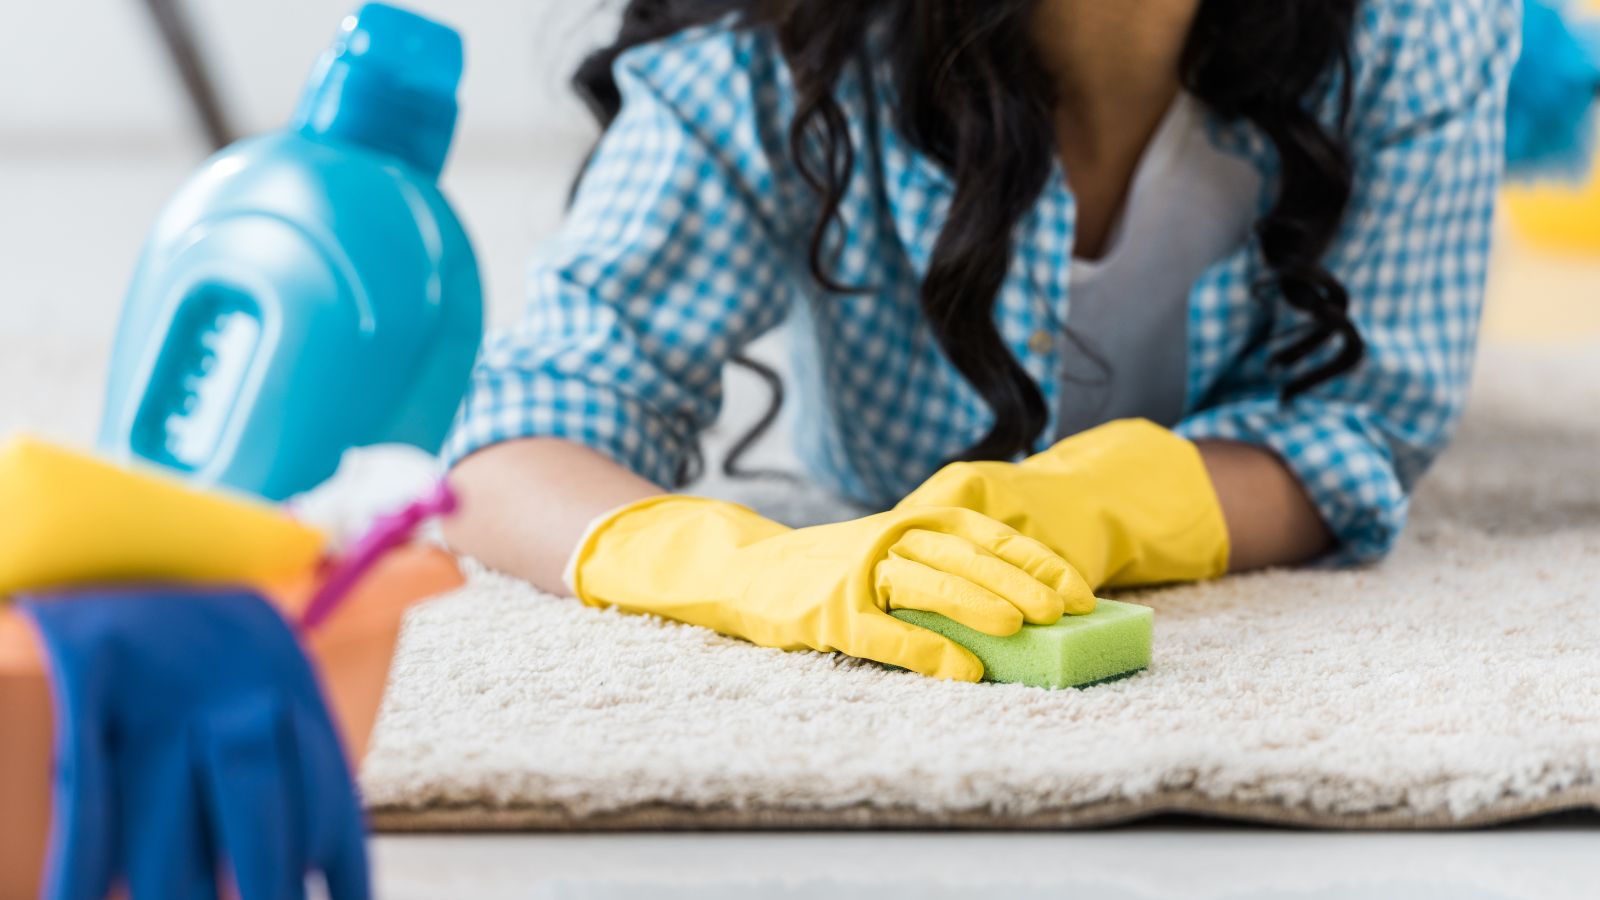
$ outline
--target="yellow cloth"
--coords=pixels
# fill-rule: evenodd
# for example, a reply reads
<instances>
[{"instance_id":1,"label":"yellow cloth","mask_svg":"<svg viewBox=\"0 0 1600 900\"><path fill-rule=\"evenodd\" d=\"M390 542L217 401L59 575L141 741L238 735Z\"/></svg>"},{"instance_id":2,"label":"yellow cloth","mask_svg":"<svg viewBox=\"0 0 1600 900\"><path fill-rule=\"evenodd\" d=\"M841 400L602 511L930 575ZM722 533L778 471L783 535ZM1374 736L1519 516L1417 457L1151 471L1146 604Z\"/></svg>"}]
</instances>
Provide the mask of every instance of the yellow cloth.
<instances>
[{"instance_id":1,"label":"yellow cloth","mask_svg":"<svg viewBox=\"0 0 1600 900\"><path fill-rule=\"evenodd\" d=\"M0 447L0 597L21 591L79 584L150 580L221 581L261 584L305 572L319 561L324 537L266 503L192 489L173 477L123 468L31 438L17 438Z\"/></svg>"},{"instance_id":2,"label":"yellow cloth","mask_svg":"<svg viewBox=\"0 0 1600 900\"><path fill-rule=\"evenodd\" d=\"M929 508L894 511L836 524L793 530L732 503L684 496L664 496L633 503L599 523L578 550L571 573L572 589L586 603L663 616L782 649L834 650L942 678L976 682L984 671L975 655L946 638L888 615L890 609L917 609L937 612L982 632L1002 636L1016 633L1024 623L1050 624L1066 613L1092 612L1094 597L1077 573L1049 549L980 514L965 509Z\"/></svg>"},{"instance_id":3,"label":"yellow cloth","mask_svg":"<svg viewBox=\"0 0 1600 900\"><path fill-rule=\"evenodd\" d=\"M954 463L941 470L899 504L896 509L957 506L980 512L1042 542L1074 566L1094 589L1208 579L1226 573L1229 555L1228 532L1216 493L1196 445L1147 420L1122 420L1080 433L1020 463L990 462Z\"/></svg>"}]
</instances>

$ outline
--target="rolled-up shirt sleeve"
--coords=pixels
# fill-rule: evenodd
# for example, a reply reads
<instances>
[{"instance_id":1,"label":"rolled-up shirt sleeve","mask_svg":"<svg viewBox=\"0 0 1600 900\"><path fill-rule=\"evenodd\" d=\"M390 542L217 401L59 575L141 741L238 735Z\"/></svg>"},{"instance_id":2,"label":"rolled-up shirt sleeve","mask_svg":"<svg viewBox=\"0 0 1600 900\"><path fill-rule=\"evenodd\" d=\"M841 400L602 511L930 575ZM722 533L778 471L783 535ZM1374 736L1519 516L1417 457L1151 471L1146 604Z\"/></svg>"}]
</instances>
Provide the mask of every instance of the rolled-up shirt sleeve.
<instances>
[{"instance_id":1,"label":"rolled-up shirt sleeve","mask_svg":"<svg viewBox=\"0 0 1600 900\"><path fill-rule=\"evenodd\" d=\"M1448 441L1462 412L1471 375L1486 279L1495 202L1502 169L1506 87L1518 46L1518 4L1512 0L1428 3L1379 45L1359 46L1368 75L1355 83L1358 113L1351 123L1357 172L1352 206L1327 264L1350 292L1350 314L1368 344L1361 367L1284 404L1278 400L1285 375L1266 364L1274 341L1256 350L1217 384L1202 407L1176 429L1190 439L1227 439L1260 445L1275 451L1298 477L1339 543L1340 560L1365 563L1390 551L1406 522L1411 488ZM1280 329L1304 322L1280 301Z\"/></svg>"},{"instance_id":2,"label":"rolled-up shirt sleeve","mask_svg":"<svg viewBox=\"0 0 1600 900\"><path fill-rule=\"evenodd\" d=\"M755 37L725 30L701 29L626 53L614 66L623 106L589 163L562 231L540 248L530 267L527 308L518 320L488 335L444 456L450 465L493 443L533 437L561 438L589 446L660 486L675 487L702 431L714 421L721 407L721 372L728 358L783 319L790 306L787 247L791 235L769 149L757 126L770 116L755 79L763 63L753 59Z\"/></svg>"}]
</instances>

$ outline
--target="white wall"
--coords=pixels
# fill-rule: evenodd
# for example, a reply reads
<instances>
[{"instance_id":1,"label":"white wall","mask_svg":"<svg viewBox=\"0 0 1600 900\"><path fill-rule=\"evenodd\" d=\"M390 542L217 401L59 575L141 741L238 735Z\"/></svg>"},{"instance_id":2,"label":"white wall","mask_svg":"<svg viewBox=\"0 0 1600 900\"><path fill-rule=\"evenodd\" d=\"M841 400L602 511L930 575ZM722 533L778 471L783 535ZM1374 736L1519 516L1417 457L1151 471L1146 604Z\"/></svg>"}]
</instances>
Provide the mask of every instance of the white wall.
<instances>
[{"instance_id":1,"label":"white wall","mask_svg":"<svg viewBox=\"0 0 1600 900\"><path fill-rule=\"evenodd\" d=\"M113 313L140 245L159 208L209 151L143 0L0 0L0 188L0 290L33 302L0 305L0 335L45 328L31 309L47 301L72 310L61 322L88 322L101 330L77 335L96 349L108 342ZM559 225L569 184L595 133L588 115L565 84L577 61L616 28L610 0L398 0L463 32L467 53L457 140L445 172L444 189L473 236L494 320L513 314L522 303L522 275L529 251ZM312 63L359 0L180 0L201 36L225 104L242 134L279 127L290 113Z\"/></svg>"},{"instance_id":2,"label":"white wall","mask_svg":"<svg viewBox=\"0 0 1600 900\"><path fill-rule=\"evenodd\" d=\"M197 139L179 83L141 0L0 0L0 148L57 147L68 145L158 146ZM576 61L614 26L614 15L596 0L411 0L406 5L462 30L467 44L467 72L462 91L461 150L466 154L520 152L543 143L584 141L592 133L585 113L564 84ZM270 129L288 116L309 66L358 0L181 0L201 36L225 102L241 131Z\"/></svg>"}]
</instances>

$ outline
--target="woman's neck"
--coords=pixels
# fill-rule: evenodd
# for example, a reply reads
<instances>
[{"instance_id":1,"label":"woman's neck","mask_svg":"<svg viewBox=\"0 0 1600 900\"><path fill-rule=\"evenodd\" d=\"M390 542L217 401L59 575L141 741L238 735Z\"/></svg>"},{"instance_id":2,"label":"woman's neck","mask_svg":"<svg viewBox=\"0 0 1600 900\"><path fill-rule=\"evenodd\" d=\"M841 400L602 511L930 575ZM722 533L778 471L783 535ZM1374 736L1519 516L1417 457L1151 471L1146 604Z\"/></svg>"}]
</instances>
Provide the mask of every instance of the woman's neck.
<instances>
[{"instance_id":1,"label":"woman's neck","mask_svg":"<svg viewBox=\"0 0 1600 900\"><path fill-rule=\"evenodd\" d=\"M1062 106L1105 115L1126 108L1128 103L1165 104L1178 90L1180 60L1201 0L1040 0L1032 25L1036 50L1056 82L1055 91Z\"/></svg>"},{"instance_id":2,"label":"woman's neck","mask_svg":"<svg viewBox=\"0 0 1600 900\"><path fill-rule=\"evenodd\" d=\"M1035 49L1054 82L1058 150L1079 204L1078 254L1092 258L1100 255L1143 153L1180 89L1180 60L1201 0L1040 0L1032 24Z\"/></svg>"}]
</instances>

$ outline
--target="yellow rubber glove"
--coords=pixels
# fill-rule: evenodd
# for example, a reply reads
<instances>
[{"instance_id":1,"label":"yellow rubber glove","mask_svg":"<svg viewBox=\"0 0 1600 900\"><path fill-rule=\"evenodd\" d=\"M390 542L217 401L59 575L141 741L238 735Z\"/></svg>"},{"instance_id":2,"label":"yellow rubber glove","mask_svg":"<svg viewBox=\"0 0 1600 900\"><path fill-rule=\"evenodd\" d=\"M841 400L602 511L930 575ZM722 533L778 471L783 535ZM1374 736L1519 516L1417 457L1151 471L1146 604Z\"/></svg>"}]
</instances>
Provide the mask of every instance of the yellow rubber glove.
<instances>
[{"instance_id":1,"label":"yellow rubber glove","mask_svg":"<svg viewBox=\"0 0 1600 900\"><path fill-rule=\"evenodd\" d=\"M18 437L0 448L0 597L19 591L77 584L147 580L226 581L260 585L307 571L318 562L324 543L323 536L262 501L197 490L166 474L126 469L34 439Z\"/></svg>"},{"instance_id":2,"label":"yellow rubber glove","mask_svg":"<svg viewBox=\"0 0 1600 900\"><path fill-rule=\"evenodd\" d=\"M985 514L1045 544L1073 565L1093 588L1135 586L1213 578L1226 573L1229 556L1228 532L1216 493L1196 445L1147 420L1121 420L1078 434L1020 463L972 462L948 465L902 501L896 509L958 506Z\"/></svg>"},{"instance_id":3,"label":"yellow rubber glove","mask_svg":"<svg viewBox=\"0 0 1600 900\"><path fill-rule=\"evenodd\" d=\"M670 494L633 503L599 523L580 546L569 572L570 586L584 603L664 616L781 649L834 650L942 678L977 682L984 668L972 653L940 635L895 619L886 611L901 608L934 611L982 632L1002 636L1016 633L1024 623L1050 624L1067 612L1091 612L1095 599L1080 577L1055 553L989 518L965 509L933 508L893 511L837 524L792 530L733 503Z\"/></svg>"}]
</instances>

